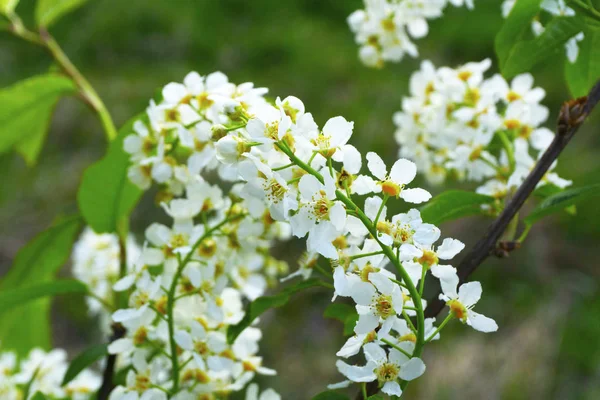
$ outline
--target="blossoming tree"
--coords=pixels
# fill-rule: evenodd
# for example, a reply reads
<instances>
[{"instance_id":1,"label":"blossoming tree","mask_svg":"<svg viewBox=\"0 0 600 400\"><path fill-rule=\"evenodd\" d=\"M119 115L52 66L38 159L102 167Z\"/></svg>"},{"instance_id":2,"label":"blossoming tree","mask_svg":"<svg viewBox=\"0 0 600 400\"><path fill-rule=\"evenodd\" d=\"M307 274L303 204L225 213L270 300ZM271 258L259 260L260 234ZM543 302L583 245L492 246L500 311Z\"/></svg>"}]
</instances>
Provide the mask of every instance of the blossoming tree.
<instances>
[{"instance_id":1,"label":"blossoming tree","mask_svg":"<svg viewBox=\"0 0 600 400\"><path fill-rule=\"evenodd\" d=\"M591 25L600 12L582 1L542 0L505 1L500 11L507 18L495 44L502 75L485 76L493 61L468 62L455 68L438 67L426 60L410 79L410 89L394 118L400 158L388 166L377 153L356 148L353 144L354 124L345 117L335 115L320 126L297 96L269 96L269 90L250 83L232 83L224 73L188 73L181 82L167 83L144 111L117 130L102 100L46 29L79 3L63 0L38 0L35 31L27 28L15 12L18 0L0 1L0 10L10 33L49 51L61 71L37 76L0 90L2 126L0 150L15 149L33 164L45 138L45 125L59 97L76 92L99 117L110 145L105 157L86 170L77 196L80 214L59 220L20 251L7 275L0 282L1 313L0 396L9 399L221 399L242 391L248 399L274 400L281 397L271 389L260 391L254 377L277 375L260 357L261 313L287 303L292 295L314 287L330 291L333 303L324 313L344 322L347 341L337 353L340 378L314 399L345 399L339 390L355 385L359 398L399 397L409 383L427 372L421 357L428 343L442 339L444 327L455 320L480 332L496 332L498 324L474 309L482 294L482 284L467 278L490 254L505 255L523 244L532 225L543 216L559 211L599 191L598 186L582 187L554 173L555 160L600 99L599 64L591 44L598 36ZM475 7L473 0L365 0L365 6L347 19L360 47L360 60L370 68L402 60L404 55L419 56L414 40L428 35L428 20L441 17L447 6ZM48 342L37 335L24 336L18 325L26 322L47 333L48 296L82 292L108 341L90 347L68 363L64 349L40 350ZM527 71L553 54L556 47L566 47L568 82L574 95L589 95L564 104L555 133L546 126L549 110L542 104L545 94ZM485 236L456 264L456 257L466 246L459 240L442 236L438 223L475 214L488 215L493 221ZM128 218L144 191L156 191L156 220L166 216L170 223L150 223L140 243L128 230ZM436 197L413 183L419 172L435 185L454 179L478 182L475 192L449 190ZM306 252L291 266L270 254L279 241L305 240ZM545 198L522 219L518 212L534 191ZM72 251L73 279L58 279L54 276ZM425 285L433 283L442 289L434 299L425 299ZM407 203L407 212L394 214L387 209L394 202ZM89 367L99 361L101 372Z\"/></svg>"}]
</instances>

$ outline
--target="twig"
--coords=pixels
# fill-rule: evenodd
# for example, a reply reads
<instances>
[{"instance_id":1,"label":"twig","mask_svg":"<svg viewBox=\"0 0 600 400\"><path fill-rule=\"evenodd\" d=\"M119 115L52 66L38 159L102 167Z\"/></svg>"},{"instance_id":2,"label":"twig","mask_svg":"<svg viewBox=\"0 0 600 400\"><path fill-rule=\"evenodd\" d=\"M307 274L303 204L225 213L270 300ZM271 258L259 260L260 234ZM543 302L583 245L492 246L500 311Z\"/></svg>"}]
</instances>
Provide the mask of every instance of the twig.
<instances>
[{"instance_id":1,"label":"twig","mask_svg":"<svg viewBox=\"0 0 600 400\"><path fill-rule=\"evenodd\" d=\"M458 275L461 283L465 282L468 277L491 255L496 253L497 242L513 218L520 209L557 158L578 130L592 110L600 100L600 81L598 81L587 96L566 102L562 105L558 121L557 133L548 148L498 218L491 224L486 233L463 260L458 268ZM436 316L443 308L445 303L436 296L429 304L424 314L427 318Z\"/></svg>"},{"instance_id":2,"label":"twig","mask_svg":"<svg viewBox=\"0 0 600 400\"><path fill-rule=\"evenodd\" d=\"M104 369L103 374L102 384L98 392L97 400L107 400L111 392L115 386L113 381L113 377L115 372L116 354L111 354L107 357L107 361ZM121 324L115 323L112 326L113 333L108 341L111 343L125 336L126 330Z\"/></svg>"}]
</instances>

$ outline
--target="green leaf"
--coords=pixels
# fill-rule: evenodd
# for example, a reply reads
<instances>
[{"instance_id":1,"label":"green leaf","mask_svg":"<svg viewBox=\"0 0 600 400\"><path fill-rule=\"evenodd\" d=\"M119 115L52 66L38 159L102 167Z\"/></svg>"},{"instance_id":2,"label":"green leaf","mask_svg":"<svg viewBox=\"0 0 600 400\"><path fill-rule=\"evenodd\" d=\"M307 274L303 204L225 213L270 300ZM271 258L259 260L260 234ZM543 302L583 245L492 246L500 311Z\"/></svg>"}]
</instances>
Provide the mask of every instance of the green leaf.
<instances>
[{"instance_id":1,"label":"green leaf","mask_svg":"<svg viewBox=\"0 0 600 400\"><path fill-rule=\"evenodd\" d=\"M343 333L345 337L346 336L354 335L354 329L358 321L359 317L356 311L352 314L349 314L344 322L344 329Z\"/></svg>"},{"instance_id":2,"label":"green leaf","mask_svg":"<svg viewBox=\"0 0 600 400\"><path fill-rule=\"evenodd\" d=\"M500 68L504 76L508 78L524 72L528 72L536 65L553 57L562 60L564 57L564 44L571 38L582 30L582 20L576 17L556 17L547 24L543 33L537 38L530 40L521 41L515 44L505 61L504 66Z\"/></svg>"},{"instance_id":3,"label":"green leaf","mask_svg":"<svg viewBox=\"0 0 600 400\"><path fill-rule=\"evenodd\" d=\"M82 224L82 219L78 216L63 219L37 236L18 252L12 266L0 283L0 292L22 288L49 281L62 266L69 256L73 241ZM22 307L7 310L0 317L0 338L3 348L15 350L21 355L25 355L32 347L50 348L49 299L37 299Z\"/></svg>"},{"instance_id":4,"label":"green leaf","mask_svg":"<svg viewBox=\"0 0 600 400\"><path fill-rule=\"evenodd\" d=\"M20 0L0 0L0 14L7 14L12 13L18 4Z\"/></svg>"},{"instance_id":5,"label":"green leaf","mask_svg":"<svg viewBox=\"0 0 600 400\"><path fill-rule=\"evenodd\" d=\"M529 225L533 224L540 219L551 214L558 212L564 209L589 198L600 195L600 184L585 186L585 187L569 189L548 197L544 200L525 218L524 222Z\"/></svg>"},{"instance_id":6,"label":"green leaf","mask_svg":"<svg viewBox=\"0 0 600 400\"><path fill-rule=\"evenodd\" d=\"M341 303L332 303L326 307L323 317L328 318L335 319L341 322L344 326L344 336L354 335L354 328L358 319L358 315L354 307L347 304Z\"/></svg>"},{"instance_id":7,"label":"green leaf","mask_svg":"<svg viewBox=\"0 0 600 400\"><path fill-rule=\"evenodd\" d=\"M349 397L340 393L333 391L329 390L316 395L311 399L314 400L349 400Z\"/></svg>"},{"instance_id":8,"label":"green leaf","mask_svg":"<svg viewBox=\"0 0 600 400\"><path fill-rule=\"evenodd\" d=\"M4 305L0 309L0 315L15 308L19 307L39 298L72 293L87 293L88 289L85 284L77 280L70 279L68 280L60 280L40 283L24 287L13 289L9 289L0 291L0 304Z\"/></svg>"},{"instance_id":9,"label":"green leaf","mask_svg":"<svg viewBox=\"0 0 600 400\"><path fill-rule=\"evenodd\" d=\"M39 391L38 391L29 399L32 400L48 400L48 398L46 395Z\"/></svg>"},{"instance_id":10,"label":"green leaf","mask_svg":"<svg viewBox=\"0 0 600 400\"><path fill-rule=\"evenodd\" d=\"M571 92L574 97L581 97L587 95L590 90L600 77L600 50L600 30L588 30L584 31L585 36L583 41L579 42L579 54L575 63L571 63L568 59L565 63L565 73L567 82Z\"/></svg>"},{"instance_id":11,"label":"green leaf","mask_svg":"<svg viewBox=\"0 0 600 400\"><path fill-rule=\"evenodd\" d=\"M355 313L355 308L347 304L341 303L330 303L326 308L323 315L326 319L327 318L335 319L343 323L346 321L347 317Z\"/></svg>"},{"instance_id":12,"label":"green leaf","mask_svg":"<svg viewBox=\"0 0 600 400\"><path fill-rule=\"evenodd\" d=\"M277 294L272 296L265 296L257 298L247 306L244 318L237 324L229 327L227 333L227 339L231 345L241 332L245 329L258 317L266 311L272 308L280 307L286 304L290 300L290 296L305 289L321 286L324 286L324 283L318 279L309 279L287 287Z\"/></svg>"},{"instance_id":13,"label":"green leaf","mask_svg":"<svg viewBox=\"0 0 600 400\"><path fill-rule=\"evenodd\" d=\"M76 377L79 373L100 359L108 355L108 344L98 344L87 349L75 357L70 364L66 373L63 379L62 386L66 385Z\"/></svg>"},{"instance_id":14,"label":"green leaf","mask_svg":"<svg viewBox=\"0 0 600 400\"><path fill-rule=\"evenodd\" d=\"M366 399L369 400L384 400L384 397L383 396L379 394L375 394L375 395L370 396Z\"/></svg>"},{"instance_id":15,"label":"green leaf","mask_svg":"<svg viewBox=\"0 0 600 400\"><path fill-rule=\"evenodd\" d=\"M514 47L528 35L531 35L531 22L538 13L540 9L541 0L521 0L516 2L506 19L501 29L496 36L495 41L495 48L499 63L500 69L504 70L507 61Z\"/></svg>"},{"instance_id":16,"label":"green leaf","mask_svg":"<svg viewBox=\"0 0 600 400\"><path fill-rule=\"evenodd\" d=\"M4 152L16 145L23 152L27 153L30 159L37 155L41 146L38 142L36 147L31 144L18 144L37 136L39 141L43 141L54 107L59 98L66 94L76 92L75 86L70 79L56 74L47 74L33 77L19 82L13 85L0 90L0 131L0 153Z\"/></svg>"},{"instance_id":17,"label":"green leaf","mask_svg":"<svg viewBox=\"0 0 600 400\"><path fill-rule=\"evenodd\" d=\"M83 5L88 0L38 0L35 12L35 16L38 26L47 27L64 15Z\"/></svg>"},{"instance_id":18,"label":"green leaf","mask_svg":"<svg viewBox=\"0 0 600 400\"><path fill-rule=\"evenodd\" d=\"M122 127L116 139L111 142L106 156L91 166L84 172L82 180L77 196L80 211L89 226L99 233L106 232L116 232L121 221L129 215L139 200L143 192L129 181L127 174L129 163L129 156L123 149L124 138L131 133L133 124L140 117L135 117Z\"/></svg>"},{"instance_id":19,"label":"green leaf","mask_svg":"<svg viewBox=\"0 0 600 400\"><path fill-rule=\"evenodd\" d=\"M472 215L482 214L483 211L480 205L492 203L495 198L471 192L456 190L449 190L438 195L431 200L420 210L423 221L432 224L437 225L443 222L452 220Z\"/></svg>"}]
</instances>

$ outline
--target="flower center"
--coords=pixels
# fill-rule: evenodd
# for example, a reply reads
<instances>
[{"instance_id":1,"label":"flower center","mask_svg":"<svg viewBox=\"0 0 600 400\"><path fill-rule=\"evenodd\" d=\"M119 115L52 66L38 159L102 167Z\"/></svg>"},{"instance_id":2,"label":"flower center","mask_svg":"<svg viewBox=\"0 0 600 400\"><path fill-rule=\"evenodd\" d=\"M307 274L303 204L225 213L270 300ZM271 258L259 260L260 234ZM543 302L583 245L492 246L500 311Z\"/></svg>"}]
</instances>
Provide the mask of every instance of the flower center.
<instances>
[{"instance_id":1,"label":"flower center","mask_svg":"<svg viewBox=\"0 0 600 400\"><path fill-rule=\"evenodd\" d=\"M389 180L385 180L387 181L382 182L381 187L382 185L382 192L390 196L391 196L395 197L399 195L402 189L402 187L394 182Z\"/></svg>"},{"instance_id":2,"label":"flower center","mask_svg":"<svg viewBox=\"0 0 600 400\"><path fill-rule=\"evenodd\" d=\"M269 200L274 203L277 203L283 199L287 191L287 189L280 184L275 178L271 178L268 182L265 183L266 187L266 195Z\"/></svg>"},{"instance_id":3,"label":"flower center","mask_svg":"<svg viewBox=\"0 0 600 400\"><path fill-rule=\"evenodd\" d=\"M375 371L379 382L388 382L396 380L400 371L399 365L387 362L379 366Z\"/></svg>"},{"instance_id":4,"label":"flower center","mask_svg":"<svg viewBox=\"0 0 600 400\"><path fill-rule=\"evenodd\" d=\"M385 319L393 315L395 315L395 311L393 307L392 300L391 296L381 294L377 299L375 306L376 312L379 316Z\"/></svg>"},{"instance_id":5,"label":"flower center","mask_svg":"<svg viewBox=\"0 0 600 400\"><path fill-rule=\"evenodd\" d=\"M467 310L465 306L459 301L456 299L452 300L451 300L446 304L450 307L450 312L458 319L464 322L466 321L467 315Z\"/></svg>"}]
</instances>

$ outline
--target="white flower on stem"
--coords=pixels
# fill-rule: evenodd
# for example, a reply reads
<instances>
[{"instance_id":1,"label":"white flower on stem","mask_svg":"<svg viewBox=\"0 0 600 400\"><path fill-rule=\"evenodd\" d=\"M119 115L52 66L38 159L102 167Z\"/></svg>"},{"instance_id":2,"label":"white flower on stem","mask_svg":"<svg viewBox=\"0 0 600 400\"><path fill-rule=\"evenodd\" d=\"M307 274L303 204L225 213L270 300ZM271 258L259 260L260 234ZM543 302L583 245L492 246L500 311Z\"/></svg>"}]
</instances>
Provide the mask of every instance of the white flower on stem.
<instances>
[{"instance_id":1,"label":"white flower on stem","mask_svg":"<svg viewBox=\"0 0 600 400\"><path fill-rule=\"evenodd\" d=\"M274 171L255 157L250 155L247 157L251 160L251 164L245 164L240 170L240 174L247 182L242 190L242 195L247 194L251 196L265 200L273 218L278 221L288 221L290 210L297 210L298 204L285 179L278 173Z\"/></svg>"},{"instance_id":2,"label":"white flower on stem","mask_svg":"<svg viewBox=\"0 0 600 400\"><path fill-rule=\"evenodd\" d=\"M356 309L359 315L358 321L354 329L355 333L360 334L371 332L383 322L384 325L393 323L393 317L402 313L403 305L404 301L402 291L399 285L391 281L388 276L382 272L368 274L368 278L372 285L363 285L353 284L349 289L349 294L357 304Z\"/></svg>"},{"instance_id":3,"label":"white flower on stem","mask_svg":"<svg viewBox=\"0 0 600 400\"><path fill-rule=\"evenodd\" d=\"M163 383L161 377L165 375L164 372L166 365L164 358L158 357L154 358L149 365L143 351L137 351L133 354L132 363L134 368L129 370L126 377L126 386L119 386L112 391L108 400L167 400L167 396L165 392L157 388L151 387L154 385L159 385Z\"/></svg>"},{"instance_id":4,"label":"white flower on stem","mask_svg":"<svg viewBox=\"0 0 600 400\"><path fill-rule=\"evenodd\" d=\"M398 380L410 381L419 378L425 371L425 365L420 358L410 358L394 348L390 349L388 355L384 349L374 343L368 343L363 347L367 363L363 366L351 366L340 360L337 361L336 365L340 373L346 376L351 382L371 382L377 380L381 386L382 392L391 396L400 396L402 393Z\"/></svg>"},{"instance_id":5,"label":"white flower on stem","mask_svg":"<svg viewBox=\"0 0 600 400\"><path fill-rule=\"evenodd\" d=\"M494 320L483 315L475 312L472 309L481 297L482 289L480 282L471 282L461 285L457 293L458 280L453 287L443 287L443 293L439 298L445 301L454 317L472 327L476 330L483 332L493 332L497 330L498 326Z\"/></svg>"},{"instance_id":6,"label":"white flower on stem","mask_svg":"<svg viewBox=\"0 0 600 400\"><path fill-rule=\"evenodd\" d=\"M373 152L369 152L366 157L368 161L368 170L379 180L375 181L370 177L363 175L357 177L352 186L352 190L358 194L377 193L382 192L391 197L399 197L408 202L413 203L421 203L431 199L431 194L425 190L420 188L405 189L406 185L413 181L416 175L417 169L414 163L405 159L400 159L395 162L388 175L387 167L379 155Z\"/></svg>"},{"instance_id":7,"label":"white flower on stem","mask_svg":"<svg viewBox=\"0 0 600 400\"><path fill-rule=\"evenodd\" d=\"M361 167L361 157L359 152L353 145L346 144L352 135L354 123L346 120L344 117L338 116L328 120L323 127L321 133L315 132L307 137L312 145L312 150L317 152L326 158L332 158L334 161L343 163L344 169L352 174L358 173Z\"/></svg>"},{"instance_id":8,"label":"white flower on stem","mask_svg":"<svg viewBox=\"0 0 600 400\"><path fill-rule=\"evenodd\" d=\"M323 175L324 183L321 183L314 175L305 175L299 180L298 188L301 196L298 212L290 218L291 225L293 234L298 237L303 237L309 232L309 251L318 252L328 258L337 258L337 252L331 242L344 228L346 221L346 211L343 202L336 200L336 187L333 179L326 171Z\"/></svg>"},{"instance_id":9,"label":"white flower on stem","mask_svg":"<svg viewBox=\"0 0 600 400\"><path fill-rule=\"evenodd\" d=\"M223 333L215 331L207 331L202 324L197 321L192 321L189 332L185 330L177 330L175 333L174 338L178 346L185 350L189 351L204 358L208 357L210 355L220 354L227 349L227 341L225 336Z\"/></svg>"}]
</instances>

